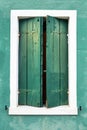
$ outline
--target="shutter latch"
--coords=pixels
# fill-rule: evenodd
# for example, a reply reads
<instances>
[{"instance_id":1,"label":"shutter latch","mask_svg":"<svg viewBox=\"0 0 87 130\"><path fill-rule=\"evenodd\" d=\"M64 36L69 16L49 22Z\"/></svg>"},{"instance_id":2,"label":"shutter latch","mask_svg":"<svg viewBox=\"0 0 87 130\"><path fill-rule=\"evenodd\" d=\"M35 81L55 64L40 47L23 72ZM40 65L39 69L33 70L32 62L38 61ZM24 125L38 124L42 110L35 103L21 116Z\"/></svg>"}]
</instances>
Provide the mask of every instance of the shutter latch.
<instances>
[{"instance_id":1,"label":"shutter latch","mask_svg":"<svg viewBox=\"0 0 87 130\"><path fill-rule=\"evenodd\" d=\"M44 73L46 73L46 70L43 70Z\"/></svg>"}]
</instances>

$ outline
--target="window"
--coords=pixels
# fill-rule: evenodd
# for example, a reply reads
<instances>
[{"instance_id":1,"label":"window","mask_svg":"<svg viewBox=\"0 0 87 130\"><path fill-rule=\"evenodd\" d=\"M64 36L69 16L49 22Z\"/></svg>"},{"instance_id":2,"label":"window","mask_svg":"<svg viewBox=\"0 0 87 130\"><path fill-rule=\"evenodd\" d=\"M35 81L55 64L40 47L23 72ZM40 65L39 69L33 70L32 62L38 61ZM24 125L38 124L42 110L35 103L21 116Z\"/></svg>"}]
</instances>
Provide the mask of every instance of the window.
<instances>
[{"instance_id":1,"label":"window","mask_svg":"<svg viewBox=\"0 0 87 130\"><path fill-rule=\"evenodd\" d=\"M75 115L77 114L76 83L76 11L59 11L51 10L53 11L45 10L18 10L12 10L11 13L11 43L10 78L10 103L9 114L25 115L38 114L45 115L43 114L52 115Z\"/></svg>"}]
</instances>

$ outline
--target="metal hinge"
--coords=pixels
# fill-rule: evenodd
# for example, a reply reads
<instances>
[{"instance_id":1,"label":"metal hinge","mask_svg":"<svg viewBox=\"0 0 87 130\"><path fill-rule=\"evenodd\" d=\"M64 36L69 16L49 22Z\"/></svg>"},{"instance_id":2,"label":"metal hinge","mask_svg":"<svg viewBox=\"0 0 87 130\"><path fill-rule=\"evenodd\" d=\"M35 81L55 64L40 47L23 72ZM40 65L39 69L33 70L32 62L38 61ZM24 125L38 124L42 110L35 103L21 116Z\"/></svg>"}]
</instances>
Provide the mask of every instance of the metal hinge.
<instances>
[{"instance_id":1,"label":"metal hinge","mask_svg":"<svg viewBox=\"0 0 87 130\"><path fill-rule=\"evenodd\" d=\"M69 37L69 34L67 34L67 37Z\"/></svg>"},{"instance_id":2,"label":"metal hinge","mask_svg":"<svg viewBox=\"0 0 87 130\"><path fill-rule=\"evenodd\" d=\"M18 33L18 38L20 35L20 33Z\"/></svg>"}]
</instances>

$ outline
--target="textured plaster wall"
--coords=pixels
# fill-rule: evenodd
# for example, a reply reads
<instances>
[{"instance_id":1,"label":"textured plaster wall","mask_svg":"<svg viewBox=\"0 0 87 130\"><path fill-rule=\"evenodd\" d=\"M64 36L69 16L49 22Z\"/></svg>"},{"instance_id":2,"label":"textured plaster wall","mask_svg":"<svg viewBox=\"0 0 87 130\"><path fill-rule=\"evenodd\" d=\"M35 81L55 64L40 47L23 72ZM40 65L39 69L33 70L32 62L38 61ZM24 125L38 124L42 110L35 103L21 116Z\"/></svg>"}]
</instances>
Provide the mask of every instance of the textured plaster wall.
<instances>
[{"instance_id":1,"label":"textured plaster wall","mask_svg":"<svg viewBox=\"0 0 87 130\"><path fill-rule=\"evenodd\" d=\"M87 1L85 0L37 0L0 0L0 130L87 130L87 82ZM78 108L81 104L82 108L82 112L80 110L78 116L9 116L7 111L4 110L5 105L9 106L9 92L10 94L9 85L9 73L10 63L9 65L10 57L10 10L13 9L41 9L70 10L77 10L78 15L77 18L77 58L78 56L77 63L77 73L78 75L77 80L78 104Z\"/></svg>"}]
</instances>

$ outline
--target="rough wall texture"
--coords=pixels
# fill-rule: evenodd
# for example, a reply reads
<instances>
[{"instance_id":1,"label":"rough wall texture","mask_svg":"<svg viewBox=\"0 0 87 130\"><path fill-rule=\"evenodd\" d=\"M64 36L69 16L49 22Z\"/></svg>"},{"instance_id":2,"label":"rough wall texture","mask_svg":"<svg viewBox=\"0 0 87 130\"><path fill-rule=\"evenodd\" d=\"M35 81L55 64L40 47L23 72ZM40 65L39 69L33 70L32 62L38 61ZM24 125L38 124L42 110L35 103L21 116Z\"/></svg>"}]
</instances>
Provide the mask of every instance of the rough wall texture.
<instances>
[{"instance_id":1,"label":"rough wall texture","mask_svg":"<svg viewBox=\"0 0 87 130\"><path fill-rule=\"evenodd\" d=\"M73 1L67 0L19 0L0 0L0 130L87 130L87 100L86 102L87 94L87 20L87 1L83 0L71 0ZM10 94L9 85L9 73L10 63L9 65L10 57L10 10L13 9L41 9L70 10L77 10L78 15L77 18L77 58L78 56L77 64L77 73L78 75L77 80L78 104L78 108L81 104L82 108L82 112L80 110L78 116L9 116L7 110L6 112L4 108L6 104L7 105L9 106L9 92Z\"/></svg>"}]
</instances>

